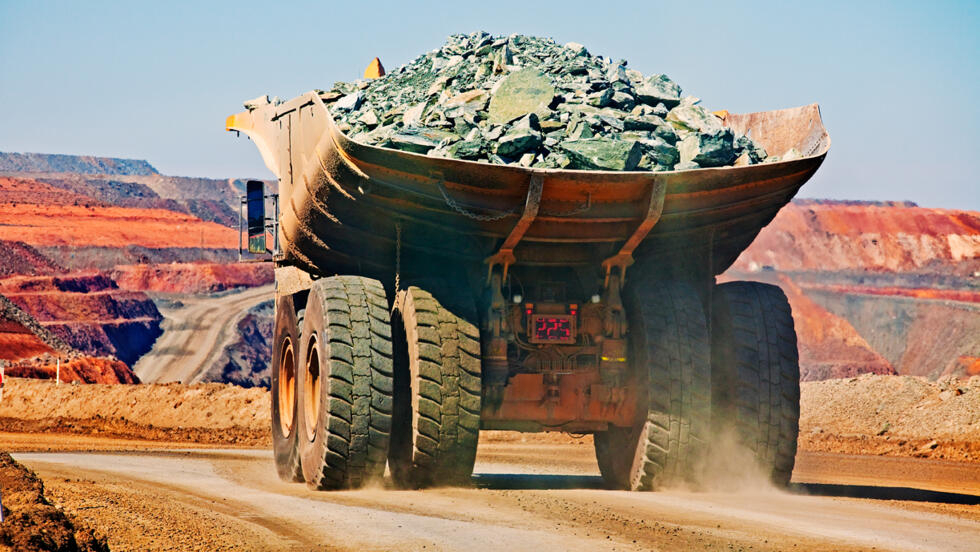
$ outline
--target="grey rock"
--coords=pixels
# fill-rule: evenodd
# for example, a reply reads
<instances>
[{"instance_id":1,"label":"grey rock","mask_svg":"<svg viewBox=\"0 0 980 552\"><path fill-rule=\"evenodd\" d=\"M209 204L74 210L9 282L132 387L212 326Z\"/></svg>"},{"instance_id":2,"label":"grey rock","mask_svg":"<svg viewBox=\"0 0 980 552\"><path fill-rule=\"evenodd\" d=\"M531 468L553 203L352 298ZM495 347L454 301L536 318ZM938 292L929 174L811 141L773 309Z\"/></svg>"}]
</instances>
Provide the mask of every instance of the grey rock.
<instances>
[{"instance_id":1,"label":"grey rock","mask_svg":"<svg viewBox=\"0 0 980 552\"><path fill-rule=\"evenodd\" d=\"M666 75L659 74L648 77L644 80L642 84L636 87L636 95L638 100L642 102L654 106L661 102L669 107L675 106L680 103L681 95L681 88L675 83L669 79Z\"/></svg>"},{"instance_id":2,"label":"grey rock","mask_svg":"<svg viewBox=\"0 0 980 552\"><path fill-rule=\"evenodd\" d=\"M625 140L614 140L602 138L593 138L593 139L565 141L561 147L570 160L569 168L593 170L631 170L635 169L643 153L643 148L637 141Z\"/></svg>"},{"instance_id":3,"label":"grey rock","mask_svg":"<svg viewBox=\"0 0 980 552\"><path fill-rule=\"evenodd\" d=\"M701 106L693 105L681 105L672 109L667 115L666 120L672 123L675 128L706 133L713 133L724 128L724 124L720 118L710 113Z\"/></svg>"},{"instance_id":4,"label":"grey rock","mask_svg":"<svg viewBox=\"0 0 980 552\"><path fill-rule=\"evenodd\" d=\"M394 134L388 139L388 147L416 153L426 153L430 150L442 144L450 143L459 140L459 136L452 133L435 129L421 128L409 128L400 133Z\"/></svg>"},{"instance_id":5,"label":"grey rock","mask_svg":"<svg viewBox=\"0 0 980 552\"><path fill-rule=\"evenodd\" d=\"M482 140L462 140L449 145L446 149L447 156L451 158L464 159L475 159L481 157L484 152L484 144Z\"/></svg>"},{"instance_id":6,"label":"grey rock","mask_svg":"<svg viewBox=\"0 0 980 552\"><path fill-rule=\"evenodd\" d=\"M489 111L489 121L496 124L502 124L536 111L545 111L555 96L555 89L548 77L538 70L531 68L526 68L514 72L504 77L490 100Z\"/></svg>"},{"instance_id":7,"label":"grey rock","mask_svg":"<svg viewBox=\"0 0 980 552\"><path fill-rule=\"evenodd\" d=\"M566 123L559 120L545 120L539 122L540 128L543 132L548 133L565 128L566 127Z\"/></svg>"},{"instance_id":8,"label":"grey rock","mask_svg":"<svg viewBox=\"0 0 980 552\"><path fill-rule=\"evenodd\" d=\"M678 141L678 137L673 127L669 124L665 124L657 127L653 132L656 137L661 139L670 144L674 145Z\"/></svg>"},{"instance_id":9,"label":"grey rock","mask_svg":"<svg viewBox=\"0 0 980 552\"><path fill-rule=\"evenodd\" d=\"M749 164L758 164L765 160L767 156L767 152L761 147L754 142L747 136L743 135L738 135L735 141L735 148L737 153L748 156Z\"/></svg>"},{"instance_id":10,"label":"grey rock","mask_svg":"<svg viewBox=\"0 0 980 552\"><path fill-rule=\"evenodd\" d=\"M701 167L695 162L691 161L687 161L685 162L681 162L674 166L673 170L677 171L684 170L688 170L697 169Z\"/></svg>"},{"instance_id":11,"label":"grey rock","mask_svg":"<svg viewBox=\"0 0 980 552\"><path fill-rule=\"evenodd\" d=\"M594 133L590 125L583 120L579 120L568 134L568 138L572 140L580 140L594 137Z\"/></svg>"},{"instance_id":12,"label":"grey rock","mask_svg":"<svg viewBox=\"0 0 980 552\"><path fill-rule=\"evenodd\" d=\"M631 110L636 104L636 100L633 95L626 92L614 92L611 103L619 109L627 111Z\"/></svg>"},{"instance_id":13,"label":"grey rock","mask_svg":"<svg viewBox=\"0 0 980 552\"><path fill-rule=\"evenodd\" d=\"M574 56L588 56L588 52L585 46L581 44L573 42L565 43L565 48L570 49Z\"/></svg>"},{"instance_id":14,"label":"grey rock","mask_svg":"<svg viewBox=\"0 0 980 552\"><path fill-rule=\"evenodd\" d=\"M328 92L316 91L329 106L338 128L359 142L443 157L538 167L601 166L591 161L582 144L563 147L568 142L619 143L606 146L606 153L637 141L642 151L633 168L654 171L669 170L674 157L682 158L673 168L712 166L728 159L741 165L769 161L765 151L748 137L735 136L729 153L722 121L697 105L697 97L682 97L680 87L661 74L645 78L640 72L626 68L626 62L591 55L583 46L574 44L562 46L549 39L518 35L499 37L481 32L450 36L443 45L378 79L336 83ZM800 152L789 151L783 157L794 158Z\"/></svg>"},{"instance_id":15,"label":"grey rock","mask_svg":"<svg viewBox=\"0 0 980 552\"><path fill-rule=\"evenodd\" d=\"M377 126L380 122L377 114L373 111L367 111L356 120L370 128Z\"/></svg>"},{"instance_id":16,"label":"grey rock","mask_svg":"<svg viewBox=\"0 0 980 552\"><path fill-rule=\"evenodd\" d=\"M610 68L606 75L607 79L611 82L615 82L619 81L624 82L630 82L626 74L626 67L623 65L615 65L610 67Z\"/></svg>"},{"instance_id":17,"label":"grey rock","mask_svg":"<svg viewBox=\"0 0 980 552\"><path fill-rule=\"evenodd\" d=\"M614 129L618 131L622 131L625 129L625 125L623 119L605 114L601 114L597 116L601 122L607 127Z\"/></svg>"},{"instance_id":18,"label":"grey rock","mask_svg":"<svg viewBox=\"0 0 980 552\"><path fill-rule=\"evenodd\" d=\"M680 160L680 155L677 148L661 140L655 138L653 139L639 141L644 151L644 155L648 156L656 162L656 164L671 170Z\"/></svg>"},{"instance_id":19,"label":"grey rock","mask_svg":"<svg viewBox=\"0 0 980 552\"><path fill-rule=\"evenodd\" d=\"M542 131L537 114L530 113L514 123L511 128L511 132L530 131Z\"/></svg>"},{"instance_id":20,"label":"grey rock","mask_svg":"<svg viewBox=\"0 0 980 552\"><path fill-rule=\"evenodd\" d=\"M716 167L730 165L736 160L737 156L734 149L734 136L731 129L725 128L709 134L691 133L677 144L677 148L680 154L680 161L684 163L690 161L697 163L699 167Z\"/></svg>"},{"instance_id":21,"label":"grey rock","mask_svg":"<svg viewBox=\"0 0 980 552\"><path fill-rule=\"evenodd\" d=\"M358 109L363 99L363 93L359 92L355 92L345 96L336 101L332 106L335 109L349 111Z\"/></svg>"},{"instance_id":22,"label":"grey rock","mask_svg":"<svg viewBox=\"0 0 980 552\"><path fill-rule=\"evenodd\" d=\"M537 149L543 142L543 138L540 132L522 129L504 135L494 144L494 153L500 156L513 158L529 151Z\"/></svg>"},{"instance_id":23,"label":"grey rock","mask_svg":"<svg viewBox=\"0 0 980 552\"><path fill-rule=\"evenodd\" d=\"M606 107L613 104L614 91L610 88L606 88L597 92L592 93L587 96L587 104L594 107Z\"/></svg>"},{"instance_id":24,"label":"grey rock","mask_svg":"<svg viewBox=\"0 0 980 552\"><path fill-rule=\"evenodd\" d=\"M628 131L635 130L646 130L651 131L655 130L660 126L665 125L665 121L661 118L654 115L638 116L631 115L624 118L623 121L624 129Z\"/></svg>"}]
</instances>

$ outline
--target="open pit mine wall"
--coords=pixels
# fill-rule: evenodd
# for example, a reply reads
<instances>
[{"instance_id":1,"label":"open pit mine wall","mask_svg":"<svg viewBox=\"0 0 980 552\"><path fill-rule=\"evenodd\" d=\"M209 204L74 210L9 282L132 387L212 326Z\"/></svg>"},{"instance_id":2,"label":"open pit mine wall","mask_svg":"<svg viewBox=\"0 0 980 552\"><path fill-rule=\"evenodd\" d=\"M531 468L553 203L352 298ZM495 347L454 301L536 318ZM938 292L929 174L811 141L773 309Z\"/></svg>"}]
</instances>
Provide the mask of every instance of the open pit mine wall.
<instances>
[{"instance_id":1,"label":"open pit mine wall","mask_svg":"<svg viewBox=\"0 0 980 552\"><path fill-rule=\"evenodd\" d=\"M35 319L42 327L72 348L93 356L112 356L130 365L151 348L153 343L162 331L159 326L163 316L145 293L119 289L115 282L103 274L95 273L86 275L54 276L23 276L0 279L0 294Z\"/></svg>"},{"instance_id":2,"label":"open pit mine wall","mask_svg":"<svg viewBox=\"0 0 980 552\"><path fill-rule=\"evenodd\" d=\"M42 379L60 378L63 382L100 383L139 383L138 379L126 364L116 359L93 357L75 349L52 333L31 316L0 294L0 361L6 362L5 371L6 376Z\"/></svg>"},{"instance_id":3,"label":"open pit mine wall","mask_svg":"<svg viewBox=\"0 0 980 552\"><path fill-rule=\"evenodd\" d=\"M751 279L780 285L790 299L800 340L801 364L804 379L812 380L850 376L866 372L917 375L931 378L980 374L980 224L980 212L922 208L906 203L880 203L797 200L783 209L736 262L723 279Z\"/></svg>"}]
</instances>

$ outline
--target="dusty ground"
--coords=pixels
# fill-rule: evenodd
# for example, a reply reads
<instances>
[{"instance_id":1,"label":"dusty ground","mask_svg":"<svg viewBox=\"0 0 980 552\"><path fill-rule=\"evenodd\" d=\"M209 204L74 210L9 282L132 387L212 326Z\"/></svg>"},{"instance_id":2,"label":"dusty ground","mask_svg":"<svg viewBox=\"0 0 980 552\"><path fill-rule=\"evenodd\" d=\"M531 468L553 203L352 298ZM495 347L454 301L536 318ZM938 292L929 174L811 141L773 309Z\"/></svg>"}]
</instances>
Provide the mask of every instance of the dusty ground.
<instances>
[{"instance_id":1,"label":"dusty ground","mask_svg":"<svg viewBox=\"0 0 980 552\"><path fill-rule=\"evenodd\" d=\"M19 453L14 456L44 477L50 498L66 512L104 531L113 550L536 550L974 550L980 530L980 482L964 483L974 472L971 465L915 459L889 459L803 454L792 493L778 492L757 481L723 491L691 492L680 489L654 493L632 493L603 490L589 443L522 442L502 434L482 444L472 486L407 492L379 487L347 492L314 492L299 484L281 483L276 476L267 450L183 450L119 453ZM931 487L959 489L957 493L916 490ZM874 472L874 488L861 484Z\"/></svg>"},{"instance_id":2,"label":"dusty ground","mask_svg":"<svg viewBox=\"0 0 980 552\"><path fill-rule=\"evenodd\" d=\"M28 432L51 431L173 442L268 446L269 403L268 390L220 384L115 386L111 385L56 386L47 381L9 378L0 410L0 431ZM898 456L980 462L980 377L932 382L916 377L867 375L857 378L802 383L800 449L805 451ZM0 450L23 450L19 445L0 435ZM568 442L564 436L556 436L557 442Z\"/></svg>"},{"instance_id":3,"label":"dusty ground","mask_svg":"<svg viewBox=\"0 0 980 552\"><path fill-rule=\"evenodd\" d=\"M108 550L104 537L98 536L84 523L77 520L76 516L64 513L60 506L52 505L45 495L44 485L38 477L16 462L6 453L0 453L0 492L2 496L0 532L0 551L25 552L36 550L73 550L87 552Z\"/></svg>"},{"instance_id":4,"label":"dusty ground","mask_svg":"<svg viewBox=\"0 0 980 552\"><path fill-rule=\"evenodd\" d=\"M942 456L976 460L978 378L930 383L915 378L868 376L854 379L804 384L802 445L790 493L773 490L750 470L720 472L704 493L678 489L655 493L630 493L602 490L590 437L482 432L476 474L470 487L404 491L384 488L388 482L366 490L334 493L312 492L302 485L281 483L274 474L268 441L268 392L225 385L57 386L41 381L10 379L0 409L0 447L43 477L48 498L79 523L99 528L113 550L455 550L494 549L529 550L975 550L980 538L980 470L974 462L949 461ZM873 446L929 438L943 442L928 447L877 449ZM856 448L889 457L838 453ZM890 423L880 436L868 430Z\"/></svg>"},{"instance_id":5,"label":"dusty ground","mask_svg":"<svg viewBox=\"0 0 980 552\"><path fill-rule=\"evenodd\" d=\"M800 445L803 450L933 458L980 462L980 376L967 379L946 378L936 382L909 376L881 376L865 375L861 377L803 383L801 396Z\"/></svg>"}]
</instances>

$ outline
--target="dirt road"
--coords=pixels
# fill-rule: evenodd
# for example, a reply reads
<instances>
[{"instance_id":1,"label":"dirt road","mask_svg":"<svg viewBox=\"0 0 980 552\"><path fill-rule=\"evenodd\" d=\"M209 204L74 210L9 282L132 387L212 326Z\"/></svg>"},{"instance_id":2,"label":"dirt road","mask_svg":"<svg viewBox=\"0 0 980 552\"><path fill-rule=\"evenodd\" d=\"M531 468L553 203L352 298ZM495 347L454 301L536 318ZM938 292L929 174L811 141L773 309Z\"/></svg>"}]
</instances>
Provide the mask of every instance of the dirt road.
<instances>
[{"instance_id":1,"label":"dirt road","mask_svg":"<svg viewBox=\"0 0 980 552\"><path fill-rule=\"evenodd\" d=\"M377 488L347 492L311 492L304 485L281 483L275 475L269 452L257 450L204 450L82 453L78 452L16 453L15 458L40 473L54 502L104 531L113 550L509 550L848 550L973 551L980 539L980 481L975 465L930 460L800 454L793 493L778 492L760 484L746 483L733 492L687 492L630 493L602 490L591 447L586 444L490 442L481 445L473 487L406 491ZM870 473L891 487L866 487Z\"/></svg>"},{"instance_id":2,"label":"dirt road","mask_svg":"<svg viewBox=\"0 0 980 552\"><path fill-rule=\"evenodd\" d=\"M196 383L235 334L235 323L250 308L262 302L273 298L274 285L270 284L220 296L191 296L181 299L182 307L172 309L160 308L165 317L161 327L165 330L155 343L151 351L139 359L132 369L145 383L168 382Z\"/></svg>"}]
</instances>

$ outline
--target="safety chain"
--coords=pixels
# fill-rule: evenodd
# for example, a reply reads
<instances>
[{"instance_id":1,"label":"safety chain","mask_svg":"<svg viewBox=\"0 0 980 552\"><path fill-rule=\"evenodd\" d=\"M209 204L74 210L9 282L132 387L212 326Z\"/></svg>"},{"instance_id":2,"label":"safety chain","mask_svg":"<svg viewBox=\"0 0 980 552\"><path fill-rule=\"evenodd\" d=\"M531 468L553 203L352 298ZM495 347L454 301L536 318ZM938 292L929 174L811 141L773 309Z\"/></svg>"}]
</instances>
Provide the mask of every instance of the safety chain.
<instances>
[{"instance_id":1,"label":"safety chain","mask_svg":"<svg viewBox=\"0 0 980 552\"><path fill-rule=\"evenodd\" d=\"M400 220L396 220L395 224L396 234L396 248L395 271L394 287L396 294L400 289L400 269L401 247L401 224Z\"/></svg>"},{"instance_id":2,"label":"safety chain","mask_svg":"<svg viewBox=\"0 0 980 552\"><path fill-rule=\"evenodd\" d=\"M489 222L501 220L509 216L516 214L520 208L519 206L507 211L503 212L499 215L487 215L472 212L460 206L448 193L442 180L438 180L437 185L447 205L457 212L472 219L485 222Z\"/></svg>"},{"instance_id":3,"label":"safety chain","mask_svg":"<svg viewBox=\"0 0 980 552\"><path fill-rule=\"evenodd\" d=\"M476 220L487 222L497 221L518 213L520 209L520 205L514 208L503 212L499 215L488 215L476 213L468 210L460 206L449 194L442 180L438 180L437 185L446 203L454 210L463 215ZM567 211L551 211L541 210L540 215L560 218L567 217L583 213L590 210L592 206L592 200L591 193L589 193L585 203Z\"/></svg>"}]
</instances>

